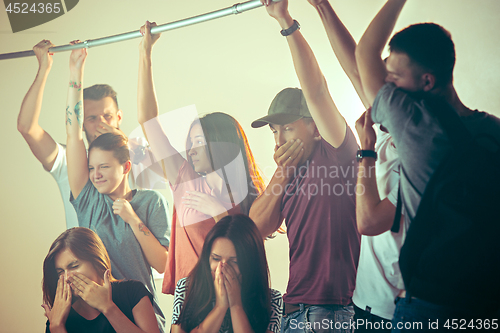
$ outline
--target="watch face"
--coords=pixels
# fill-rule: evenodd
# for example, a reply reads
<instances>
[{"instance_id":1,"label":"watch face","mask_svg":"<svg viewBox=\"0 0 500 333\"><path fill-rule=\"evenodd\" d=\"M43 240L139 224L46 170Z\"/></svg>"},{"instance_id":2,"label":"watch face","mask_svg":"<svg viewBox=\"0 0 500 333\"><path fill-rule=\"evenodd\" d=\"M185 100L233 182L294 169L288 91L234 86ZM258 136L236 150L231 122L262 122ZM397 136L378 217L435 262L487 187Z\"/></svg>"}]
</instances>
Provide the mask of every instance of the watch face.
<instances>
[{"instance_id":1,"label":"watch face","mask_svg":"<svg viewBox=\"0 0 500 333\"><path fill-rule=\"evenodd\" d=\"M356 153L356 158L358 163L362 160L363 156L362 152L358 150L357 155Z\"/></svg>"},{"instance_id":2,"label":"watch face","mask_svg":"<svg viewBox=\"0 0 500 333\"><path fill-rule=\"evenodd\" d=\"M358 150L356 156L357 162L359 162L365 157L371 157L377 160L377 154L375 151L369 150L360 150L362 149Z\"/></svg>"}]
</instances>

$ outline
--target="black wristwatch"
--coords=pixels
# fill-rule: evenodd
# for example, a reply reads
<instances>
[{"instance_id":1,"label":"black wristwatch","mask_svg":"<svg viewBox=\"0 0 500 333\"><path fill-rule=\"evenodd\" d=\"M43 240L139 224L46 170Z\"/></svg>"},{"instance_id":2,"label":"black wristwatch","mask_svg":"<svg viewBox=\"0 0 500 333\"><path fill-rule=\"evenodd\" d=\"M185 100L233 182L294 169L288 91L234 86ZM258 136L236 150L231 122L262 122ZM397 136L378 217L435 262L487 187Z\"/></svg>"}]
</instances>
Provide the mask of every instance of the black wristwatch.
<instances>
[{"instance_id":1,"label":"black wristwatch","mask_svg":"<svg viewBox=\"0 0 500 333\"><path fill-rule=\"evenodd\" d=\"M290 35L297 30L301 29L299 23L295 20L293 20L294 22L291 27L287 28L289 29L284 29L279 32L283 35L281 36L286 36Z\"/></svg>"},{"instance_id":2,"label":"black wristwatch","mask_svg":"<svg viewBox=\"0 0 500 333\"><path fill-rule=\"evenodd\" d=\"M356 156L358 164L362 159L366 157L370 157L375 159L376 162L377 158L377 154L375 151L371 150L361 150L361 149L357 151L357 155Z\"/></svg>"}]
</instances>

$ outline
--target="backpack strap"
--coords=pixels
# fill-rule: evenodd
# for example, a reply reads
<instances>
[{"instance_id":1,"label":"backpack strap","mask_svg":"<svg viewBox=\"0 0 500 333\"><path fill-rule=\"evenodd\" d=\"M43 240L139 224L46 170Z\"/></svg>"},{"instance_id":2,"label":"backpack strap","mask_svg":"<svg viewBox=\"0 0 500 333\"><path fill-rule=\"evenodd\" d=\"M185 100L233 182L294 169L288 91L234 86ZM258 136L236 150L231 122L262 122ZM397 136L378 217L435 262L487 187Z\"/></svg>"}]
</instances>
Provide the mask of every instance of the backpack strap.
<instances>
[{"instance_id":1,"label":"backpack strap","mask_svg":"<svg viewBox=\"0 0 500 333\"><path fill-rule=\"evenodd\" d=\"M425 104L428 106L428 110L437 118L444 131L450 140L451 144L456 148L462 149L473 142L473 136L461 120L455 109L448 103L444 99L433 96L430 96L425 99Z\"/></svg>"},{"instance_id":2,"label":"backpack strap","mask_svg":"<svg viewBox=\"0 0 500 333\"><path fill-rule=\"evenodd\" d=\"M398 185L398 190L397 201L396 210L394 219L393 224L390 230L395 233L399 233L400 229L400 225L402 209L401 193L400 195L401 189L401 184L400 179Z\"/></svg>"}]
</instances>

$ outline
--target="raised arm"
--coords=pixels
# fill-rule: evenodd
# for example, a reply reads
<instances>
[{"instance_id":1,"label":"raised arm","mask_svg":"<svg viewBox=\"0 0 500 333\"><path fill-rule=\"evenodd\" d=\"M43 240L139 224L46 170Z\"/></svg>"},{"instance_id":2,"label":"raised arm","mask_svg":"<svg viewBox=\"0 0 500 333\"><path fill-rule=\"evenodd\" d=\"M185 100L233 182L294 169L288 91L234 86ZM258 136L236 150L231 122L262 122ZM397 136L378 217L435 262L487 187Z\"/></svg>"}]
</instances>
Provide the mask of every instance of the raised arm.
<instances>
[{"instance_id":1,"label":"raised arm","mask_svg":"<svg viewBox=\"0 0 500 333\"><path fill-rule=\"evenodd\" d=\"M358 230L361 234L369 236L374 236L391 229L396 211L396 207L391 202L388 198L381 200L379 194L375 171L375 159L371 157L364 157L359 164L356 198L356 217ZM360 139L361 149L366 150L375 150L376 134L373 128L373 122L371 118L370 108L356 121L356 129Z\"/></svg>"},{"instance_id":2,"label":"raised arm","mask_svg":"<svg viewBox=\"0 0 500 333\"><path fill-rule=\"evenodd\" d=\"M333 50L341 66L351 81L362 102L367 109L370 106L365 96L361 83L355 57L356 43L352 36L345 26L339 18L328 0L308 0L316 9L321 19Z\"/></svg>"},{"instance_id":3,"label":"raised arm","mask_svg":"<svg viewBox=\"0 0 500 333\"><path fill-rule=\"evenodd\" d=\"M84 64L87 56L87 50L83 48L77 50L73 50L70 56L70 75L66 109L67 154L68 177L70 188L74 198L77 198L87 182L89 178L89 173L87 153L84 145L82 128L83 124L83 91L82 87L83 81Z\"/></svg>"},{"instance_id":4,"label":"raised arm","mask_svg":"<svg viewBox=\"0 0 500 333\"><path fill-rule=\"evenodd\" d=\"M138 120L157 160L164 160L164 169L168 180L174 182L177 177L180 168L185 160L175 149L171 144L159 121L158 115L159 115L153 79L152 68L152 50L153 46L160 36L160 34L151 35L150 30L152 26L156 26L156 23L147 21L145 25L141 27L140 31L144 36L139 47L139 63L138 86Z\"/></svg>"},{"instance_id":5,"label":"raised arm","mask_svg":"<svg viewBox=\"0 0 500 333\"><path fill-rule=\"evenodd\" d=\"M54 46L49 40L43 40L33 47L39 66L38 71L34 81L23 100L18 118L17 126L18 130L23 136L35 157L41 162L45 170L50 171L52 168L58 152L58 148L56 143L50 135L40 126L38 122L41 110L43 94L47 78L53 62L52 56L47 52L49 48Z\"/></svg>"},{"instance_id":6,"label":"raised arm","mask_svg":"<svg viewBox=\"0 0 500 333\"><path fill-rule=\"evenodd\" d=\"M363 90L370 105L372 105L379 90L384 85L387 74L385 65L381 56L384 48L394 28L397 19L406 1L407 0L388 0L372 21L360 40L355 52L356 56L357 65L362 84Z\"/></svg>"},{"instance_id":7,"label":"raised arm","mask_svg":"<svg viewBox=\"0 0 500 333\"><path fill-rule=\"evenodd\" d=\"M295 69L309 109L311 114L322 137L334 147L339 147L344 140L346 132L346 122L335 105L329 92L326 81L321 71L314 55L311 49L299 30L297 30L286 37L292 56ZM266 8L270 16L276 19L280 25L282 29L288 29L295 23L288 11L288 0L284 0L276 3L269 0L261 0L266 3Z\"/></svg>"}]
</instances>

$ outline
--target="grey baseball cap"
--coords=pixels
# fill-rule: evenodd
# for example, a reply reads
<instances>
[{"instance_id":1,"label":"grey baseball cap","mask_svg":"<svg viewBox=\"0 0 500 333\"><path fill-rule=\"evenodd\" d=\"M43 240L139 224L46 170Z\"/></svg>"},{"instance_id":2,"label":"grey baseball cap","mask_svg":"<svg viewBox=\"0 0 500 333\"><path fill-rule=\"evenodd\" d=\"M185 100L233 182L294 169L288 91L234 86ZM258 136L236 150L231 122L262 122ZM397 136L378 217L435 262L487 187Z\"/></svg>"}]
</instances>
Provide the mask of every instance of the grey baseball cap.
<instances>
[{"instance_id":1,"label":"grey baseball cap","mask_svg":"<svg viewBox=\"0 0 500 333\"><path fill-rule=\"evenodd\" d=\"M307 106L305 98L301 89L297 88L286 88L279 92L273 100L268 111L268 115L252 122L251 126L254 128L258 128L269 124L284 125L292 123L302 118L312 118L312 117Z\"/></svg>"}]
</instances>

